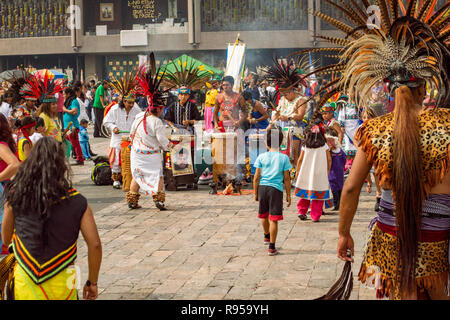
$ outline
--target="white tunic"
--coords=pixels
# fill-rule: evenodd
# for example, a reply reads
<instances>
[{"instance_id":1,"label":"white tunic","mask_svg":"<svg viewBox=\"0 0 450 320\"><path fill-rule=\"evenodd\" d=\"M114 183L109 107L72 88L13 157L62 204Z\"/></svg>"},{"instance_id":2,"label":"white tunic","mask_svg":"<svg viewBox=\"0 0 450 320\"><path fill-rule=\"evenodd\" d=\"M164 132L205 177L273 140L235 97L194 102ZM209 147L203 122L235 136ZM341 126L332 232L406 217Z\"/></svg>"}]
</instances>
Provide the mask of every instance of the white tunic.
<instances>
[{"instance_id":1,"label":"white tunic","mask_svg":"<svg viewBox=\"0 0 450 320\"><path fill-rule=\"evenodd\" d=\"M328 173L327 154L328 146L325 144L324 146L317 148L307 148L303 147L302 150L304 153L303 159L296 183L296 187L303 190L313 192L313 191L320 192L328 191L329 189Z\"/></svg>"},{"instance_id":2,"label":"white tunic","mask_svg":"<svg viewBox=\"0 0 450 320\"><path fill-rule=\"evenodd\" d=\"M87 103L88 105L88 100L86 99L83 103L83 100L79 98L77 98L78 103L79 101L80 107L80 113L78 117L78 121L82 121L80 120L84 119L88 120L88 116L86 111Z\"/></svg>"},{"instance_id":3,"label":"white tunic","mask_svg":"<svg viewBox=\"0 0 450 320\"><path fill-rule=\"evenodd\" d=\"M166 136L164 122L156 116L146 116L146 124L147 134L145 133L143 120L145 112L142 112L137 115L135 120L132 125L130 136L132 140L131 154L130 155L132 176L139 185L141 191L148 195L154 195L158 190L159 181L163 175L163 158L161 153L161 149L168 150L171 144Z\"/></svg>"},{"instance_id":4,"label":"white tunic","mask_svg":"<svg viewBox=\"0 0 450 320\"><path fill-rule=\"evenodd\" d=\"M118 104L114 105L110 110L106 116L103 121L103 125L109 129L111 133L110 147L113 148L120 149L121 141L121 137L128 134L119 133L117 134L113 133L113 129L117 128L121 131L130 131L133 123L137 115L142 112L142 111L135 102L135 104L127 115L125 108L120 108Z\"/></svg>"}]
</instances>

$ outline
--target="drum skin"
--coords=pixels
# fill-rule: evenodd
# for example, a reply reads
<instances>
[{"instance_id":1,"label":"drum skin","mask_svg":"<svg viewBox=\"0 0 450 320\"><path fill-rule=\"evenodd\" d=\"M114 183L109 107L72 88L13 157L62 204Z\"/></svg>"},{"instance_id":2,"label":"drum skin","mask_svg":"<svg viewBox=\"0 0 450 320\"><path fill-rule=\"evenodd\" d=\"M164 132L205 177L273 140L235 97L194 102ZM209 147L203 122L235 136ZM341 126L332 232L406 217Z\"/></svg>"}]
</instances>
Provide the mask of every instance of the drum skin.
<instances>
[{"instance_id":1,"label":"drum skin","mask_svg":"<svg viewBox=\"0 0 450 320\"><path fill-rule=\"evenodd\" d=\"M212 146L213 168L213 179L216 184L218 183L219 177L221 175L236 177L237 173L237 135L234 133L221 133L217 134L212 134Z\"/></svg>"}]
</instances>

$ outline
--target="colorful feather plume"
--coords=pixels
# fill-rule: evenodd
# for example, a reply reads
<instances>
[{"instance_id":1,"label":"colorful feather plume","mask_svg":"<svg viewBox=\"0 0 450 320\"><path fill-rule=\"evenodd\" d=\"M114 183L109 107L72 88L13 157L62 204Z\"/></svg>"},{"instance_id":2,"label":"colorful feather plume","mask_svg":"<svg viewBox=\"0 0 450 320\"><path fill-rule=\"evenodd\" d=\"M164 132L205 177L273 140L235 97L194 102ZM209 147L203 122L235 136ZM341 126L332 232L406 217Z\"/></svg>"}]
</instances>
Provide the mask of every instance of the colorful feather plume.
<instances>
[{"instance_id":1,"label":"colorful feather plume","mask_svg":"<svg viewBox=\"0 0 450 320\"><path fill-rule=\"evenodd\" d=\"M141 66L136 76L136 80L137 84L136 89L136 93L147 97L149 106L145 114L143 123L145 132L147 133L146 122L146 117L150 109L160 108L165 106L167 99L167 94L168 90L162 90L160 86L165 74L164 72L160 77L160 68L156 68L154 53L152 52L150 55L149 64Z\"/></svg>"},{"instance_id":2,"label":"colorful feather plume","mask_svg":"<svg viewBox=\"0 0 450 320\"><path fill-rule=\"evenodd\" d=\"M167 69L164 77L163 84L169 87L176 88L182 87L184 86L192 90L199 90L205 87L211 76L211 73L207 71L203 71L196 67L195 66L195 60L187 61L183 61L182 59L177 62L179 63L174 63L175 69L174 73L168 70Z\"/></svg>"},{"instance_id":3,"label":"colorful feather plume","mask_svg":"<svg viewBox=\"0 0 450 320\"><path fill-rule=\"evenodd\" d=\"M41 102L50 102L54 100L55 94L60 92L64 90L64 81L60 79L50 79L49 74L45 72L44 76L37 73L35 74L28 74L25 80L25 84L21 87L20 93L24 99L35 99Z\"/></svg>"},{"instance_id":4,"label":"colorful feather plume","mask_svg":"<svg viewBox=\"0 0 450 320\"><path fill-rule=\"evenodd\" d=\"M265 79L271 82L274 82L279 89L289 89L297 87L300 85L307 87L306 76L300 74L300 69L295 66L293 59L288 60L290 61L280 60L273 57L273 66L267 69L266 72ZM308 68L303 64L304 70Z\"/></svg>"},{"instance_id":5,"label":"colorful feather plume","mask_svg":"<svg viewBox=\"0 0 450 320\"><path fill-rule=\"evenodd\" d=\"M118 79L113 76L111 81L109 82L111 86L118 94L122 96L122 100L128 100L134 97L134 91L137 83L136 78L136 72L132 71L129 71L129 67L127 66L126 72L124 76L124 77Z\"/></svg>"},{"instance_id":6,"label":"colorful feather plume","mask_svg":"<svg viewBox=\"0 0 450 320\"><path fill-rule=\"evenodd\" d=\"M334 73L339 74L335 88L339 91L348 91L350 98L364 108L370 94L371 87L381 80L389 84L391 92L401 85L407 84L411 87L424 80L432 89L439 91L437 104L448 100L450 92L448 74L450 67L449 32L450 16L450 2L446 2L441 8L436 8L437 0L410 0L404 5L403 1L393 0L352 0L348 1L340 0L325 0L335 9L342 12L347 21L338 20L319 11L311 11L312 14L333 25L339 30L344 33L344 37L332 37L321 35L316 37L339 47L306 49L293 54L303 54L307 52L339 52L341 57L339 62L315 70L315 75ZM367 15L369 7L375 5L378 9L378 18L371 22L372 16ZM316 92L316 96L323 96L325 87ZM323 98L320 103L324 103Z\"/></svg>"},{"instance_id":7,"label":"colorful feather plume","mask_svg":"<svg viewBox=\"0 0 450 320\"><path fill-rule=\"evenodd\" d=\"M159 76L160 68L156 69L156 65L154 55L152 52L150 55L149 65L145 65L141 66L136 76L136 93L140 94L144 96L148 97L151 102L150 107L164 106L166 101L167 95L167 90L165 91L161 89L161 83L164 76Z\"/></svg>"}]
</instances>

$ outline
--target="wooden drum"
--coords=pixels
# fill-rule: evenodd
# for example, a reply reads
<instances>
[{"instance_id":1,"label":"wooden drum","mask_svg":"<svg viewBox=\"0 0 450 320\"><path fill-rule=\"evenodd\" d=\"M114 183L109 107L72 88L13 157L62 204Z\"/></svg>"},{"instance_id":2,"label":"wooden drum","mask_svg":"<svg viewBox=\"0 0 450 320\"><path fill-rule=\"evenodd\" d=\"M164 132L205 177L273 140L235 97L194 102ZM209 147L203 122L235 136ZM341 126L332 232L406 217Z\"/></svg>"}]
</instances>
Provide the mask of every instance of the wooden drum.
<instances>
[{"instance_id":1,"label":"wooden drum","mask_svg":"<svg viewBox=\"0 0 450 320\"><path fill-rule=\"evenodd\" d=\"M213 171L213 181L217 184L219 180L219 176L227 176L235 178L237 174L237 134L234 132L227 132L223 133L214 133L211 135L212 143Z\"/></svg>"}]
</instances>

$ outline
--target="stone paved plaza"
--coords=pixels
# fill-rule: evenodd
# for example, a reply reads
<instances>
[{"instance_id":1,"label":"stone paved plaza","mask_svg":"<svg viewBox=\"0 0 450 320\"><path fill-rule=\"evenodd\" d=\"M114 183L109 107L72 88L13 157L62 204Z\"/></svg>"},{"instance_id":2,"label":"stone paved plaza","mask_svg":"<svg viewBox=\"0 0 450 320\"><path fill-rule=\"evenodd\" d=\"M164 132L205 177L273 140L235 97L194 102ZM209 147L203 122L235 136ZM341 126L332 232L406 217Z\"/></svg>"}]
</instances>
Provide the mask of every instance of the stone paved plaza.
<instances>
[{"instance_id":1,"label":"stone paved plaza","mask_svg":"<svg viewBox=\"0 0 450 320\"><path fill-rule=\"evenodd\" d=\"M129 210L125 202L125 193L110 186L95 186L90 180L91 162L82 167L73 166L75 187L87 198L94 212L103 248L103 257L99 280L99 299L271 299L295 299L310 300L323 295L341 274L344 263L336 257L338 213L333 211L323 216L319 223L313 223L309 216L307 221L299 221L296 212L297 197L293 196L293 202L290 208L285 207L284 220L279 223L279 232L276 245L281 254L268 257L260 221L257 217L257 203L252 195L234 196L209 195L208 186L200 186L199 191L188 191L168 192L166 202L169 210L162 212L156 209L150 197L141 197L142 210ZM362 286L357 280L358 273L365 241L368 235L368 224L375 214L373 210L375 199L374 194L362 193L359 208L352 227L352 235L355 241L354 286L351 299L359 300L375 299L375 292ZM87 248L80 233L77 264L81 272L81 283L85 282L88 276L87 259ZM109 140L100 138L91 140L94 151L105 155Z\"/></svg>"}]
</instances>

